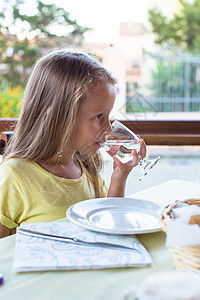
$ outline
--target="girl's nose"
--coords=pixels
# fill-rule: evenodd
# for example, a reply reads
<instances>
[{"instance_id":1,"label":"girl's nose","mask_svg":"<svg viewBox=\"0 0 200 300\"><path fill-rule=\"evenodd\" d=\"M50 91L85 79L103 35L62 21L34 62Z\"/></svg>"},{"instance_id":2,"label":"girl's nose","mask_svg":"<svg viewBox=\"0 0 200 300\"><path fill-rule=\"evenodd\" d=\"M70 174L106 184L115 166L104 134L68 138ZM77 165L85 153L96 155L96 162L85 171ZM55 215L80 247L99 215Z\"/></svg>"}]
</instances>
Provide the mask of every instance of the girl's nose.
<instances>
[{"instance_id":1,"label":"girl's nose","mask_svg":"<svg viewBox=\"0 0 200 300\"><path fill-rule=\"evenodd\" d=\"M106 126L105 130L107 134L110 134L112 130L111 123L109 119L106 123Z\"/></svg>"},{"instance_id":2,"label":"girl's nose","mask_svg":"<svg viewBox=\"0 0 200 300\"><path fill-rule=\"evenodd\" d=\"M112 129L111 128L111 124L109 119L107 122L105 122L102 128L102 133L100 137L100 142L102 143L106 142L107 136L108 135L110 134Z\"/></svg>"}]
</instances>

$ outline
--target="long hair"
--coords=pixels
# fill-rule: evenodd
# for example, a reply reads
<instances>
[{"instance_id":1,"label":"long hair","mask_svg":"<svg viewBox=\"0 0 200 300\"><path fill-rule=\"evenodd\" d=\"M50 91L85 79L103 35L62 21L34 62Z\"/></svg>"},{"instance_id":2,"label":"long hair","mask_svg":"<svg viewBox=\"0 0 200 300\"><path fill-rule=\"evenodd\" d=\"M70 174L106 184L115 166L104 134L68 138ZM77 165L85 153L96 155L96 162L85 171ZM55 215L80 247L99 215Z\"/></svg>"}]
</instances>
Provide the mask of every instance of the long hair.
<instances>
[{"instance_id":1,"label":"long hair","mask_svg":"<svg viewBox=\"0 0 200 300\"><path fill-rule=\"evenodd\" d=\"M24 94L21 111L14 133L8 146L4 154L4 159L13 157L33 161L58 161L58 152L68 143L76 120L78 109L85 99L88 91L91 87L95 87L99 84L106 83L116 84L116 81L113 76L92 57L83 53L64 50L58 50L44 56L37 61L27 84ZM90 173L92 178L96 178L101 165L101 161L98 154L88 157L77 153L77 155L82 161ZM96 197L100 194L95 187Z\"/></svg>"}]
</instances>

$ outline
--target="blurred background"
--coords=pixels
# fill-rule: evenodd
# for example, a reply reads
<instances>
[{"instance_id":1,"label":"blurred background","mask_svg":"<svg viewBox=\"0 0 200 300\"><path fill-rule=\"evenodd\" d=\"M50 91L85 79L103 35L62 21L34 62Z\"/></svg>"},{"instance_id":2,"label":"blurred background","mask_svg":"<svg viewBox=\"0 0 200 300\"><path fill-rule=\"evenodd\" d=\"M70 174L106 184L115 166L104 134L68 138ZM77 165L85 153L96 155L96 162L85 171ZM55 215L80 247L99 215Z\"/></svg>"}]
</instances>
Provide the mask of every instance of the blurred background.
<instances>
[{"instance_id":1,"label":"blurred background","mask_svg":"<svg viewBox=\"0 0 200 300\"><path fill-rule=\"evenodd\" d=\"M53 0L40 1L36 0L0 0L0 118L17 118L19 115L24 88L33 66L38 57L55 48L77 48L92 54L115 75L118 81L116 103L111 115L111 119L140 120L199 120L200 110L200 0L168 0L166 4L163 0L134 0L114 1L73 0L69 1ZM152 171L142 182L138 182L139 172L139 166L134 170L128 180L128 184L126 193L129 194L171 179L182 179L192 181L198 181L200 152L199 146L169 146L148 146L148 152L149 158L160 155L161 159L157 165ZM105 163L103 176L109 181L112 164L111 159L103 154Z\"/></svg>"}]
</instances>

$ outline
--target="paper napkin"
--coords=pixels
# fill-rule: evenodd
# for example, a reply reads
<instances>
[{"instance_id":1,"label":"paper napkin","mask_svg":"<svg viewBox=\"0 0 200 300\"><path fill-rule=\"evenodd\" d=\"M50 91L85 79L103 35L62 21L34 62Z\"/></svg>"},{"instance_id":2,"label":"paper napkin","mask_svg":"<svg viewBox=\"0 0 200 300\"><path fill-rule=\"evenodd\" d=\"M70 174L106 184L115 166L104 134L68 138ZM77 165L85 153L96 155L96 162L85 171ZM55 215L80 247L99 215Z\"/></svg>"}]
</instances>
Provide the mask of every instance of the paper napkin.
<instances>
[{"instance_id":1,"label":"paper napkin","mask_svg":"<svg viewBox=\"0 0 200 300\"><path fill-rule=\"evenodd\" d=\"M133 248L133 250L109 248L94 246L76 244L45 239L32 236L24 235L18 231L16 235L16 242L14 262L14 268L16 272L51 270L56 270L91 269L125 267L137 267L152 264L152 260L148 252L135 236L111 235L87 230L75 225L70 222L65 221L63 222L53 222L21 224L20 227L39 232L50 234L77 238L85 241L98 242L106 242Z\"/></svg>"},{"instance_id":2,"label":"paper napkin","mask_svg":"<svg viewBox=\"0 0 200 300\"><path fill-rule=\"evenodd\" d=\"M166 245L167 247L182 246L189 246L200 245L200 227L196 224L189 224L189 219L190 221L191 216L198 215L200 215L200 207L196 205L189 205L185 203L180 203L174 208L173 209L173 213L175 218L174 220L170 222L169 227L167 234Z\"/></svg>"}]
</instances>

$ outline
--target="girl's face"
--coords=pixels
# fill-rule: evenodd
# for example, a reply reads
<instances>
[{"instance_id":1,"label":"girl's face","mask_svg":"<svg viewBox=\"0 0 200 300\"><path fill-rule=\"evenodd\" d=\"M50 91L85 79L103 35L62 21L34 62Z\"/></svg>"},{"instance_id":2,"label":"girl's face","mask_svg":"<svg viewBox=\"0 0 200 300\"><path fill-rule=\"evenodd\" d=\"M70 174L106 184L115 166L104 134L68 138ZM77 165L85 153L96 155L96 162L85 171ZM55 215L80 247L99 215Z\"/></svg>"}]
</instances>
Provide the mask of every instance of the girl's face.
<instances>
[{"instance_id":1,"label":"girl's face","mask_svg":"<svg viewBox=\"0 0 200 300\"><path fill-rule=\"evenodd\" d=\"M99 88L93 89L89 92L87 96L85 101L81 105L79 109L76 122L73 130L72 135L70 142L71 146L73 150L78 151L83 154L95 154L105 140L103 140L102 135L105 131L110 125L109 119L109 115L113 107L116 95L115 86L111 84L106 84Z\"/></svg>"}]
</instances>

